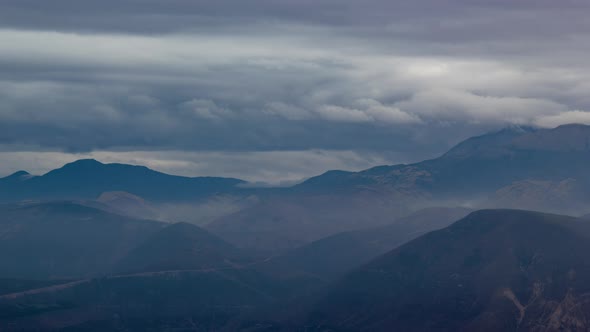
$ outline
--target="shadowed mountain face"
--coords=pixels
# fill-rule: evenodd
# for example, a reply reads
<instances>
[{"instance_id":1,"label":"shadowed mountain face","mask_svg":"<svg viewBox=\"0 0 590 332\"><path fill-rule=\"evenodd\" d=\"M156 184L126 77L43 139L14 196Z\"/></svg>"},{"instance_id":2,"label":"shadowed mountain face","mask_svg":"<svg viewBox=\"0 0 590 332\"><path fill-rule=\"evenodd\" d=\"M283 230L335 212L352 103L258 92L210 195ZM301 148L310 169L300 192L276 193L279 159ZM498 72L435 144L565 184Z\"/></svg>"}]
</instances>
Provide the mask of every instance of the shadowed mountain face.
<instances>
[{"instance_id":1,"label":"shadowed mountain face","mask_svg":"<svg viewBox=\"0 0 590 332\"><path fill-rule=\"evenodd\" d=\"M190 331L203 331L216 330L260 310L274 310L288 305L290 299L301 296L323 284L318 280L293 273L284 268L279 275L274 271L257 268L249 256L193 224L181 223L166 226L148 221L118 217L112 220L93 215L108 215L104 212L68 203L63 205L49 204L29 208L43 213L38 222L46 223L48 227L40 227L39 232L46 232L48 239L40 235L27 222L0 247L5 252L14 253L14 243L22 241L28 243L32 250L18 257L27 258L18 264L7 259L6 254L1 257L6 264L1 272L6 275L6 271L39 277L61 273L70 273L79 277L71 280L16 280L0 279L0 326L2 331L50 331L65 329L91 331L117 330L142 331L148 330L159 331L171 328ZM156 227L147 234L138 229L135 221ZM58 213L68 213L67 220L51 221L51 217L58 217ZM127 231L133 233L135 237L122 238ZM118 222L123 229L113 228L112 222ZM88 231L83 233L74 223L78 223ZM108 237L104 229L119 235ZM94 233L94 238L89 238L88 233ZM49 232L49 226L55 230Z\"/></svg>"},{"instance_id":2,"label":"shadowed mountain face","mask_svg":"<svg viewBox=\"0 0 590 332\"><path fill-rule=\"evenodd\" d=\"M276 269L295 269L318 277L325 280L332 280L380 255L424 234L447 226L467 215L471 210L463 208L430 208L421 210L410 215L399 219L389 225L369 229L339 233L310 243L269 260L266 264L275 266Z\"/></svg>"},{"instance_id":3,"label":"shadowed mountain face","mask_svg":"<svg viewBox=\"0 0 590 332\"><path fill-rule=\"evenodd\" d=\"M45 278L65 278L86 276L109 271L110 267L123 257L134 247L165 226L163 223L136 219L113 214L100 210L67 202L20 205L5 205L0 208L0 272L1 277L38 279Z\"/></svg>"},{"instance_id":4,"label":"shadowed mountain face","mask_svg":"<svg viewBox=\"0 0 590 332\"><path fill-rule=\"evenodd\" d=\"M0 295L0 325L3 331L135 331L205 331L218 330L236 317L250 313L260 306L269 305L277 301L278 297L273 291L274 281L252 271L243 270L185 271L117 276L113 276L77 282L27 293L16 293L4 297Z\"/></svg>"},{"instance_id":5,"label":"shadowed mountain face","mask_svg":"<svg viewBox=\"0 0 590 332\"><path fill-rule=\"evenodd\" d=\"M237 185L244 182L236 179L207 177L193 178L169 175L151 170L145 167L120 164L103 164L95 160L79 160L41 176L30 177L19 173L0 180L0 201L15 201L27 199L97 199L103 192L124 191L150 200L161 201L188 200L235 190Z\"/></svg>"},{"instance_id":6,"label":"shadowed mountain face","mask_svg":"<svg viewBox=\"0 0 590 332\"><path fill-rule=\"evenodd\" d=\"M590 290L590 259L586 254L590 248L590 223L569 217L514 210L483 210L471 214L448 228L430 233L396 249L353 272L335 285L317 305L310 318L309 326L324 326L317 330L346 331L432 331L475 331L523 330L534 331L585 330L590 322L590 299L587 295Z\"/></svg>"}]
</instances>

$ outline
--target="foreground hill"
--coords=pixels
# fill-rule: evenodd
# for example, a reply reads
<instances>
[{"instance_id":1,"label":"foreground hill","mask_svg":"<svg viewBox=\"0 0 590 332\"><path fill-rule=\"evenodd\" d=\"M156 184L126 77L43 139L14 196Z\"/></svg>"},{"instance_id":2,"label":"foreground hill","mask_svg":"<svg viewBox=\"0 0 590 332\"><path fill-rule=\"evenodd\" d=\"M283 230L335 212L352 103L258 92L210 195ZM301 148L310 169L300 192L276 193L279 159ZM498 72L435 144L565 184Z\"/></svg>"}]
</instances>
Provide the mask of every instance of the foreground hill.
<instances>
[{"instance_id":1,"label":"foreground hill","mask_svg":"<svg viewBox=\"0 0 590 332\"><path fill-rule=\"evenodd\" d=\"M206 331L217 330L235 317L249 313L261 306L268 305L278 300L279 295L273 292L274 281L251 270L226 270L158 272L116 276L77 281L67 284L0 296L0 326L2 331L114 331L118 330L131 331L164 331L173 329L179 331Z\"/></svg>"},{"instance_id":2,"label":"foreground hill","mask_svg":"<svg viewBox=\"0 0 590 332\"><path fill-rule=\"evenodd\" d=\"M32 176L25 172L18 172L6 178L0 179L0 201L14 201L36 199L52 200L61 199L97 199L102 193L120 191L130 193L153 201L165 201L186 200L209 196L219 193L231 192L244 181L228 178L202 177L193 178L169 175L152 170L146 167L121 164L105 164L89 159L74 162L40 176Z\"/></svg>"},{"instance_id":3,"label":"foreground hill","mask_svg":"<svg viewBox=\"0 0 590 332\"><path fill-rule=\"evenodd\" d=\"M307 324L323 331L432 331L504 331L515 330L538 331L567 331L586 330L590 321L590 299L587 294L590 290L590 259L586 254L590 249L590 224L575 218L514 210L484 210L473 213L448 228L430 233L396 249L351 273L332 288L324 299L318 302Z\"/></svg>"},{"instance_id":4,"label":"foreground hill","mask_svg":"<svg viewBox=\"0 0 590 332\"><path fill-rule=\"evenodd\" d=\"M23 278L28 279L80 277L108 272L114 264L136 246L167 225L159 222L131 218L68 202L52 202L48 203L0 206L0 275L4 278Z\"/></svg>"}]
</instances>

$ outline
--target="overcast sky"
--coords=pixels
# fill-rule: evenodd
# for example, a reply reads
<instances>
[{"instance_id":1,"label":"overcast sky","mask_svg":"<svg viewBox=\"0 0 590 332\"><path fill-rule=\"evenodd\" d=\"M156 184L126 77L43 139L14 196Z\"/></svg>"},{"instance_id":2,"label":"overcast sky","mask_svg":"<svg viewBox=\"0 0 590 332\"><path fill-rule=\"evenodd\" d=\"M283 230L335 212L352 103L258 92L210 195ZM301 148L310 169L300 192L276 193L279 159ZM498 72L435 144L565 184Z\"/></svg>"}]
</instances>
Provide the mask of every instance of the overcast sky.
<instances>
[{"instance_id":1,"label":"overcast sky","mask_svg":"<svg viewBox=\"0 0 590 332\"><path fill-rule=\"evenodd\" d=\"M334 168L356 170L376 165L408 162L436 156L466 137L511 125L555 126L573 122L590 123L590 60L590 1L584 0L407 0L239 0L231 1L145 0L2 0L0 4L0 176L23 168L38 174L75 159L93 157L105 162L141 163L162 171L186 175L220 175L274 183L294 181Z\"/></svg>"}]
</instances>

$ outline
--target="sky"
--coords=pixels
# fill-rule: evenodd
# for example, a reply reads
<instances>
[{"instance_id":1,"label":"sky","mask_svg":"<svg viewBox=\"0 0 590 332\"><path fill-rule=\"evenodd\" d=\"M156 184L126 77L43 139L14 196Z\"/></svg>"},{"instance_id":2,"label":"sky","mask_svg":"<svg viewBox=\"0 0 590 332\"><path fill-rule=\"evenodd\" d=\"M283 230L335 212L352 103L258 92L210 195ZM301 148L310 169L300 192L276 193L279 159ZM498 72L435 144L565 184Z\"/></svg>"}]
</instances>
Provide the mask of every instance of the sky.
<instances>
[{"instance_id":1,"label":"sky","mask_svg":"<svg viewBox=\"0 0 590 332\"><path fill-rule=\"evenodd\" d=\"M333 169L358 170L382 164L406 163L436 156L467 137L514 125L552 127L573 122L590 124L590 19L589 0L419 0L405 1L383 0L237 0L233 1L143 0L3 0L0 4L0 177L21 169L40 174L79 158L95 158L102 161L141 164L169 173L193 176L232 176L255 182L286 184Z\"/></svg>"}]
</instances>

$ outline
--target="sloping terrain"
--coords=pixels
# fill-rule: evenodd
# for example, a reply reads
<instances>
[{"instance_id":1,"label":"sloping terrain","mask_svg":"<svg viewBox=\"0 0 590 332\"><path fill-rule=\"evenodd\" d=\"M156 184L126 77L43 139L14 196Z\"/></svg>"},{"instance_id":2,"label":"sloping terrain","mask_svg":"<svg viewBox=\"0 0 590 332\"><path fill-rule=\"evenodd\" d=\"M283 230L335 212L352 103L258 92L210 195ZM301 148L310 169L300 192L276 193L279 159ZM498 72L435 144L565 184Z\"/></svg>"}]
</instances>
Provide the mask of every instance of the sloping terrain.
<instances>
[{"instance_id":1,"label":"sloping terrain","mask_svg":"<svg viewBox=\"0 0 590 332\"><path fill-rule=\"evenodd\" d=\"M369 229L339 233L313 242L285 253L269 260L266 264L275 266L275 268L294 269L313 275L325 280L332 280L380 255L385 253L411 240L431 231L445 227L467 215L471 210L464 208L428 208L416 212L408 216L399 219L389 225Z\"/></svg>"},{"instance_id":2,"label":"sloping terrain","mask_svg":"<svg viewBox=\"0 0 590 332\"><path fill-rule=\"evenodd\" d=\"M513 208L550 212L557 212L577 215L588 210L588 197L587 188L581 185L580 181L569 178L561 181L525 180L515 182L505 187L501 188L491 195L487 204L492 207Z\"/></svg>"},{"instance_id":3,"label":"sloping terrain","mask_svg":"<svg viewBox=\"0 0 590 332\"><path fill-rule=\"evenodd\" d=\"M49 203L14 205L3 205L0 209L0 275L4 278L40 279L45 278L69 278L93 275L108 272L117 261L126 255L129 251L165 226L163 223L126 217L68 202L53 202Z\"/></svg>"},{"instance_id":4,"label":"sloping terrain","mask_svg":"<svg viewBox=\"0 0 590 332\"><path fill-rule=\"evenodd\" d=\"M249 313L261 306L270 304L278 298L272 292L272 281L255 272L246 270L211 271L146 273L140 274L116 276L87 280L43 291L0 296L0 325L3 331L52 331L66 329L74 331L106 331L115 330L138 331L159 331L171 329L190 331L205 331L216 330L235 317Z\"/></svg>"},{"instance_id":5,"label":"sloping terrain","mask_svg":"<svg viewBox=\"0 0 590 332\"><path fill-rule=\"evenodd\" d=\"M396 249L353 272L335 285L322 300L317 303L307 324L323 331L432 331L482 331L515 330L540 331L585 330L590 322L590 259L586 254L590 248L590 223L569 217L516 210L482 210L471 214L448 228L430 233Z\"/></svg>"},{"instance_id":6,"label":"sloping terrain","mask_svg":"<svg viewBox=\"0 0 590 332\"><path fill-rule=\"evenodd\" d=\"M177 223L164 228L133 249L129 254L118 263L116 268L119 273L134 273L155 271L184 270L233 268L250 262L246 255L227 243L197 226L185 223Z\"/></svg>"}]
</instances>

